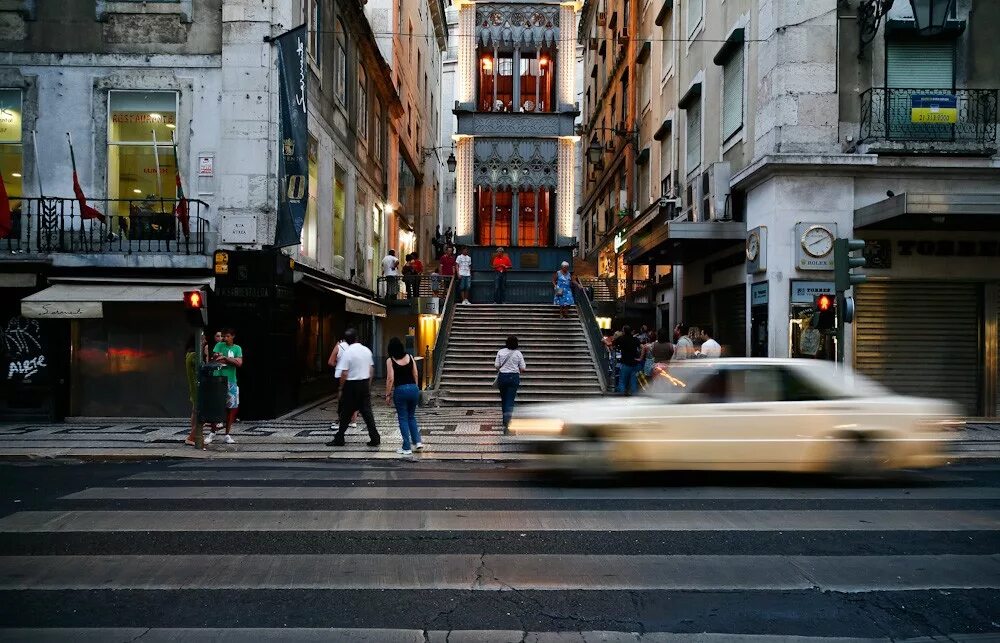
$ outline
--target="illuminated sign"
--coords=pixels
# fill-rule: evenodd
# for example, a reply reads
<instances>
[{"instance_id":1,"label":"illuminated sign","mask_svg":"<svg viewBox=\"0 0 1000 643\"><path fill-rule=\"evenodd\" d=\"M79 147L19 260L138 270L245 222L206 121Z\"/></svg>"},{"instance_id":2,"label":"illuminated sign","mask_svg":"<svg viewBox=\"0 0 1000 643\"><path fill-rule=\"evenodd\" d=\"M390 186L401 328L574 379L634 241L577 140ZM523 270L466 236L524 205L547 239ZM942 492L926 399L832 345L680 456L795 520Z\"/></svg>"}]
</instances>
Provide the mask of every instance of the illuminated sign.
<instances>
[{"instance_id":1,"label":"illuminated sign","mask_svg":"<svg viewBox=\"0 0 1000 643\"><path fill-rule=\"evenodd\" d=\"M616 235L614 239L613 245L615 253L619 253L622 248L627 244L628 240L626 236L624 231L619 231Z\"/></svg>"}]
</instances>

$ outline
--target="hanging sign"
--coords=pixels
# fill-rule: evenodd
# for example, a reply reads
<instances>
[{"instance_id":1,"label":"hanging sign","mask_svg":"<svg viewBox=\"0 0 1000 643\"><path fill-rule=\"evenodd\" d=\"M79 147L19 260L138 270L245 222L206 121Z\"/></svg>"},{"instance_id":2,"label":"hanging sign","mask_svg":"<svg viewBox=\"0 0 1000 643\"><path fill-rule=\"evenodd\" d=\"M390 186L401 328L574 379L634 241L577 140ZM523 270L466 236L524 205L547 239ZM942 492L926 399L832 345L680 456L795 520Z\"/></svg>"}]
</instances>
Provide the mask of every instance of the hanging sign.
<instances>
[{"instance_id":1,"label":"hanging sign","mask_svg":"<svg viewBox=\"0 0 1000 643\"><path fill-rule=\"evenodd\" d=\"M307 67L306 63L305 24L283 34L274 39L277 49L280 118L279 137L280 142L277 222L275 240L275 246L281 247L299 244L305 218L308 195Z\"/></svg>"},{"instance_id":2,"label":"hanging sign","mask_svg":"<svg viewBox=\"0 0 1000 643\"><path fill-rule=\"evenodd\" d=\"M939 124L953 124L957 122L957 96L940 94L932 95L916 95L911 95L911 122L916 123Z\"/></svg>"}]
</instances>

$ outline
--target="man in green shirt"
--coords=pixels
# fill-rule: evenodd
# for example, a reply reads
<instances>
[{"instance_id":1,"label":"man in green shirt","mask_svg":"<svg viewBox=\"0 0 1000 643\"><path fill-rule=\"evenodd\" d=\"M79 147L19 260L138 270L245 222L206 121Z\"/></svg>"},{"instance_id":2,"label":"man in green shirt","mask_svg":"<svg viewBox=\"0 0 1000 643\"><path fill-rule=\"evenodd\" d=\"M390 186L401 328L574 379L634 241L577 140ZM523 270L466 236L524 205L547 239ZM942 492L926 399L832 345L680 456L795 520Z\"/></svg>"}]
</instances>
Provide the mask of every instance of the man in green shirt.
<instances>
[{"instance_id":1,"label":"man in green shirt","mask_svg":"<svg viewBox=\"0 0 1000 643\"><path fill-rule=\"evenodd\" d=\"M230 434L232 424L236 417L239 405L239 388L237 382L237 368L241 367L243 362L242 348L234 343L235 333L232 329L227 328L222 331L223 341L216 344L212 351L212 361L222 366L216 370L216 376L226 377L228 381L227 411L224 442L234 445L235 441ZM215 435L213 430L204 440L207 445L214 440Z\"/></svg>"}]
</instances>

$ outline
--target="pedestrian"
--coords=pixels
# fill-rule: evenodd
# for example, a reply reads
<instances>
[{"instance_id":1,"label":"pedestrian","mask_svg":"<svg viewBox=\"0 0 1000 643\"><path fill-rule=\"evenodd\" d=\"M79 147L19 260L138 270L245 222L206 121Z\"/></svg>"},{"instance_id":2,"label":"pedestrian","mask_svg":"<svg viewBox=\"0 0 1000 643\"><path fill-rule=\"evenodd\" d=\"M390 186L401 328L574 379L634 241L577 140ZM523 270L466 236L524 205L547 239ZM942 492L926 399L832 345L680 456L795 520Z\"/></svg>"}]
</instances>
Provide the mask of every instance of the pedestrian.
<instances>
[{"instance_id":1,"label":"pedestrian","mask_svg":"<svg viewBox=\"0 0 1000 643\"><path fill-rule=\"evenodd\" d=\"M462 304L468 305L470 302L469 296L471 289L472 265L472 259L469 253L469 248L466 246L462 246L461 253L456 259L456 263L458 274L462 299Z\"/></svg>"},{"instance_id":2,"label":"pedestrian","mask_svg":"<svg viewBox=\"0 0 1000 643\"><path fill-rule=\"evenodd\" d=\"M441 276L438 268L433 268L430 277L430 285L432 293L435 298L441 297Z\"/></svg>"},{"instance_id":3,"label":"pedestrian","mask_svg":"<svg viewBox=\"0 0 1000 643\"><path fill-rule=\"evenodd\" d=\"M555 272L552 281L554 289L554 297L553 304L560 307L560 316L565 319L568 315L569 307L575 305L573 292L574 281L573 277L569 270L569 262L563 261L559 270Z\"/></svg>"},{"instance_id":4,"label":"pedestrian","mask_svg":"<svg viewBox=\"0 0 1000 643\"><path fill-rule=\"evenodd\" d=\"M401 269L402 279L406 294L406 298L410 299L414 297L413 288L413 264L412 262L413 254L409 253L404 256L404 263Z\"/></svg>"},{"instance_id":5,"label":"pedestrian","mask_svg":"<svg viewBox=\"0 0 1000 643\"><path fill-rule=\"evenodd\" d=\"M196 446L195 437L198 421L198 361L195 346L195 336L190 336L187 343L185 357L185 369L189 392L189 399L192 407L191 418L191 428L189 434L185 440L185 444L189 446ZM207 335L202 335L201 349L204 357L208 347Z\"/></svg>"},{"instance_id":6,"label":"pedestrian","mask_svg":"<svg viewBox=\"0 0 1000 643\"><path fill-rule=\"evenodd\" d=\"M721 358L721 346L714 338L711 326L703 326L700 330L700 337L702 340L702 345L700 351L702 357L709 358Z\"/></svg>"},{"instance_id":7,"label":"pedestrian","mask_svg":"<svg viewBox=\"0 0 1000 643\"><path fill-rule=\"evenodd\" d=\"M348 346L342 337L334 347L328 360L328 365L334 368L334 372L335 384L338 391L340 387L340 378L343 368L343 359ZM340 426L339 419L339 411L340 401L338 398L338 421L331 423L330 429L333 431L338 431ZM350 422L348 428L353 429L357 428L357 412L355 412L352 417Z\"/></svg>"},{"instance_id":8,"label":"pedestrian","mask_svg":"<svg viewBox=\"0 0 1000 643\"><path fill-rule=\"evenodd\" d=\"M454 241L454 234L452 229L450 226L446 228L445 235L445 241L447 245L452 245Z\"/></svg>"},{"instance_id":9,"label":"pedestrian","mask_svg":"<svg viewBox=\"0 0 1000 643\"><path fill-rule=\"evenodd\" d=\"M520 383L520 375L526 371L526 364L522 353L518 349L519 343L517 337L512 335L507 337L504 348L499 350L495 359L495 367L497 371L496 385L499 389L502 408L503 427L505 434L509 427L517 393Z\"/></svg>"},{"instance_id":10,"label":"pedestrian","mask_svg":"<svg viewBox=\"0 0 1000 643\"><path fill-rule=\"evenodd\" d=\"M498 247L492 261L492 267L495 272L494 304L505 304L505 297L507 273L512 267L512 262L503 247Z\"/></svg>"},{"instance_id":11,"label":"pedestrian","mask_svg":"<svg viewBox=\"0 0 1000 643\"><path fill-rule=\"evenodd\" d=\"M407 353L401 340L397 337L392 337L388 343L387 350L389 357L386 361L386 371L387 375L385 400L387 404L391 403L395 406L403 445L396 451L401 455L412 455L412 449L420 451L424 449L416 417L416 410L420 397L420 391L417 385L418 374L415 360Z\"/></svg>"},{"instance_id":12,"label":"pedestrian","mask_svg":"<svg viewBox=\"0 0 1000 643\"><path fill-rule=\"evenodd\" d=\"M377 430L371 406L371 382L374 377L374 363L371 350L358 341L356 329L350 328L344 332L344 340L347 345L341 366L340 387L338 398L339 427L333 440L327 443L327 446L345 446L344 434L352 416L359 411L366 425L370 439L366 446L378 447L380 443L380 436Z\"/></svg>"},{"instance_id":13,"label":"pedestrian","mask_svg":"<svg viewBox=\"0 0 1000 643\"><path fill-rule=\"evenodd\" d=\"M222 331L223 341L217 344L212 350L212 360L222 366L216 370L216 376L226 377L228 386L226 407L225 436L224 441L228 444L236 444L231 434L231 428L238 412L239 404L239 387L237 381L237 369L243 366L243 352L241 347L235 343L235 330L228 328ZM215 439L215 432L211 431L204 441L207 445Z\"/></svg>"},{"instance_id":14,"label":"pedestrian","mask_svg":"<svg viewBox=\"0 0 1000 643\"><path fill-rule=\"evenodd\" d=\"M695 348L692 340L688 335L690 329L688 325L681 323L676 326L675 332L678 338L676 342L675 348L672 360L677 361L691 359L695 356Z\"/></svg>"},{"instance_id":15,"label":"pedestrian","mask_svg":"<svg viewBox=\"0 0 1000 643\"><path fill-rule=\"evenodd\" d=\"M382 260L382 272L386 285L386 299L393 300L398 297L399 288L398 284L399 274L399 261L396 255L396 251L392 249L388 249L386 256Z\"/></svg>"},{"instance_id":16,"label":"pedestrian","mask_svg":"<svg viewBox=\"0 0 1000 643\"><path fill-rule=\"evenodd\" d=\"M454 278L456 271L456 258L454 253L454 249L451 245L445 249L445 253L440 258L438 271L443 278L445 291L447 289L450 281Z\"/></svg>"},{"instance_id":17,"label":"pedestrian","mask_svg":"<svg viewBox=\"0 0 1000 643\"><path fill-rule=\"evenodd\" d=\"M653 337L649 330L647 325L643 324L638 334L639 341L644 344L646 344L653 341Z\"/></svg>"},{"instance_id":18,"label":"pedestrian","mask_svg":"<svg viewBox=\"0 0 1000 643\"><path fill-rule=\"evenodd\" d=\"M618 392L629 396L637 391L638 383L638 375L644 356L644 350L642 346L634 335L630 326L626 325L622 329L622 335L615 340L615 345L621 353L620 362L620 374L617 388Z\"/></svg>"},{"instance_id":19,"label":"pedestrian","mask_svg":"<svg viewBox=\"0 0 1000 643\"><path fill-rule=\"evenodd\" d=\"M420 296L422 276L424 271L424 266L421 260L420 260L417 252L412 252L411 257L412 280L413 286L413 296L418 297Z\"/></svg>"},{"instance_id":20,"label":"pedestrian","mask_svg":"<svg viewBox=\"0 0 1000 643\"><path fill-rule=\"evenodd\" d=\"M674 353L674 346L670 339L670 333L666 328L662 328L657 331L655 341L653 342L651 352L654 365L661 365L669 363L673 357Z\"/></svg>"}]
</instances>

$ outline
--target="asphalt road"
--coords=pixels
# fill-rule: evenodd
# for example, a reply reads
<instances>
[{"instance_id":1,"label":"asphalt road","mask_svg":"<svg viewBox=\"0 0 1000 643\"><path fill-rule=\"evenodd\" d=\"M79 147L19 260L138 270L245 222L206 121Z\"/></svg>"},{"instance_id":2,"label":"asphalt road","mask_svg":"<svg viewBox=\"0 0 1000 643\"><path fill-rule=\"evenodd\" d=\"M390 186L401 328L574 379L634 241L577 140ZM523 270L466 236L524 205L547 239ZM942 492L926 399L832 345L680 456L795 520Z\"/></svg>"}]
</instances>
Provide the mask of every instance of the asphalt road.
<instances>
[{"instance_id":1,"label":"asphalt road","mask_svg":"<svg viewBox=\"0 0 1000 643\"><path fill-rule=\"evenodd\" d=\"M670 474L629 479L603 489L540 484L512 466L435 462L249 462L0 463L0 628L0 640L104 641L253 640L352 641L714 641L973 640L1000 640L1000 465L970 463L875 485L845 484L816 477Z\"/></svg>"}]
</instances>

